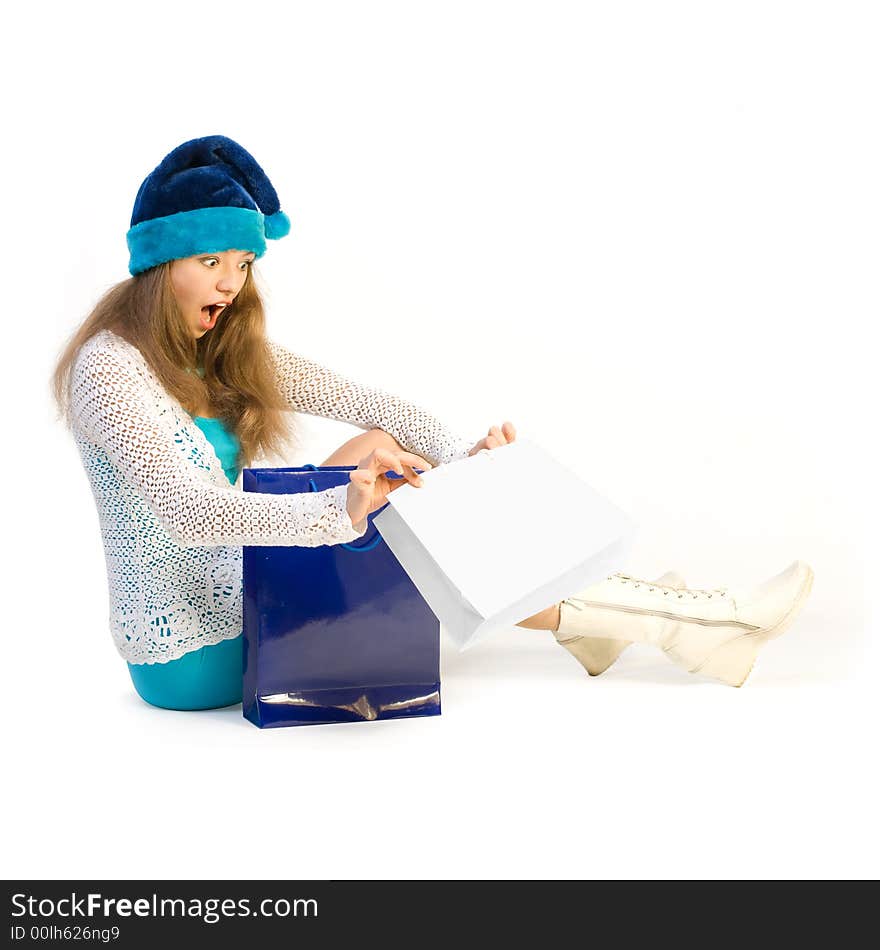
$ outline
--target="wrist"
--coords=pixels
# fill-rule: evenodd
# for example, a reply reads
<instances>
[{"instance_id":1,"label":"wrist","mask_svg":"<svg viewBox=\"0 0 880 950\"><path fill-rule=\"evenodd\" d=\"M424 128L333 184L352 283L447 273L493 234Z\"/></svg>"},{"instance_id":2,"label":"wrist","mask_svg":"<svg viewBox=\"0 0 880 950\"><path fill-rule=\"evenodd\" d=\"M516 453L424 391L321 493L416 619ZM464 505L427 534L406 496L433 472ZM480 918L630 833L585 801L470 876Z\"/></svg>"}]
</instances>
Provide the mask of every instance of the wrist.
<instances>
[{"instance_id":1,"label":"wrist","mask_svg":"<svg viewBox=\"0 0 880 950\"><path fill-rule=\"evenodd\" d=\"M352 512L352 485L349 483L346 495L346 511L353 529L362 534L366 527L366 514L362 516L359 520L356 520L357 514Z\"/></svg>"},{"instance_id":2,"label":"wrist","mask_svg":"<svg viewBox=\"0 0 880 950\"><path fill-rule=\"evenodd\" d=\"M366 529L368 524L366 516L363 517L360 522L356 523L355 522L351 515L349 515L350 521L351 519L353 529L360 534L363 534Z\"/></svg>"}]
</instances>

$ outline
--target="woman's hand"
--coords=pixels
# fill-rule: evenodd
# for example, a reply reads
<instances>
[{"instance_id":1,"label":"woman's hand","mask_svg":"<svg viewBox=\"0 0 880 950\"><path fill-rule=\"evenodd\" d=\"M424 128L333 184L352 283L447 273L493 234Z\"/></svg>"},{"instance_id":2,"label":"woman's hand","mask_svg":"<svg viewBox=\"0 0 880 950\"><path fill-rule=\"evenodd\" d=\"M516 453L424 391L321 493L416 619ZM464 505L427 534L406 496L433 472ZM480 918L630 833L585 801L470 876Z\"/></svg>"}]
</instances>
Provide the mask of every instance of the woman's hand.
<instances>
[{"instance_id":1,"label":"woman's hand","mask_svg":"<svg viewBox=\"0 0 880 950\"><path fill-rule=\"evenodd\" d=\"M502 427L492 426L489 431L487 436L481 440L469 451L468 455L473 456L483 449L492 449L509 443L515 441L516 434L515 429L512 423L508 421L503 423Z\"/></svg>"},{"instance_id":2,"label":"woman's hand","mask_svg":"<svg viewBox=\"0 0 880 950\"><path fill-rule=\"evenodd\" d=\"M360 524L368 514L382 507L389 492L395 490L408 482L420 488L423 480L414 472L414 466L426 471L432 468L432 464L419 456L405 451L396 452L388 449L377 448L359 463L358 467L350 473L350 482L347 493L347 511L356 530L363 530L364 526ZM384 473L390 470L405 477L398 480L389 479Z\"/></svg>"}]
</instances>

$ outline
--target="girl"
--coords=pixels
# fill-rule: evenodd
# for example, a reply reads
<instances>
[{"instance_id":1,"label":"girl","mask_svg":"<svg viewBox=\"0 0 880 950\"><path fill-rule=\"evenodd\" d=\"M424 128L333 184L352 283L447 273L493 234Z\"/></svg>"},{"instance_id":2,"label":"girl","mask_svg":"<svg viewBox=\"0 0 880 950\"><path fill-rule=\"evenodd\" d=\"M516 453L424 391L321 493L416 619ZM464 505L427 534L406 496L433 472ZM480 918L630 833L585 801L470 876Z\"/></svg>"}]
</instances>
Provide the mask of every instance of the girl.
<instances>
[{"instance_id":1,"label":"girl","mask_svg":"<svg viewBox=\"0 0 880 950\"><path fill-rule=\"evenodd\" d=\"M395 396L358 384L266 338L264 307L251 270L270 240L286 236L291 225L265 172L245 149L227 137L216 135L187 141L168 154L143 182L137 194L127 238L131 277L110 289L65 346L53 377L53 393L78 447L97 505L107 564L111 633L140 696L153 705L176 709L211 709L242 701L242 545L323 545L349 542L365 534L368 514L384 505L388 493L406 482L419 487L418 472L514 441L515 427L508 421L472 445L456 437L428 412ZM770 581L745 593L685 589L683 579L670 573L651 583L618 573L520 623L522 627L550 630L593 676L605 671L632 639L653 643L686 668L741 686L761 645L787 628L810 590L813 571L798 560ZM348 422L363 429L321 464L355 466L348 484L323 492L285 496L243 492L235 486L241 470L262 453L285 449L290 410Z\"/></svg>"}]
</instances>

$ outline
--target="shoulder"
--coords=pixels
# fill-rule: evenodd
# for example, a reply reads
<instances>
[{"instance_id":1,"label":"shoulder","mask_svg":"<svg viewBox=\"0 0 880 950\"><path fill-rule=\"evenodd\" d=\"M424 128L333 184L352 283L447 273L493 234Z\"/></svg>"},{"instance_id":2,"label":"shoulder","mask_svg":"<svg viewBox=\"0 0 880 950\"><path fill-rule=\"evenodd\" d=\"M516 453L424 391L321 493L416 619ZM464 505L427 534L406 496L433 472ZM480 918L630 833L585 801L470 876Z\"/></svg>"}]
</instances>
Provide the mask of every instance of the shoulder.
<instances>
[{"instance_id":1,"label":"shoulder","mask_svg":"<svg viewBox=\"0 0 880 950\"><path fill-rule=\"evenodd\" d=\"M72 378L75 383L95 382L106 378L137 377L144 378L144 372L147 368L146 363L138 349L113 331L105 329L99 331L87 340L80 348L74 360L72 368Z\"/></svg>"},{"instance_id":2,"label":"shoulder","mask_svg":"<svg viewBox=\"0 0 880 950\"><path fill-rule=\"evenodd\" d=\"M107 328L98 331L82 344L76 358L90 358L97 354L109 354L121 356L127 355L133 350L136 354L138 350L117 334Z\"/></svg>"},{"instance_id":3,"label":"shoulder","mask_svg":"<svg viewBox=\"0 0 880 950\"><path fill-rule=\"evenodd\" d=\"M265 340L265 344L266 352L273 358L277 360L286 356L293 356L292 352L286 347L274 340L267 337Z\"/></svg>"}]
</instances>

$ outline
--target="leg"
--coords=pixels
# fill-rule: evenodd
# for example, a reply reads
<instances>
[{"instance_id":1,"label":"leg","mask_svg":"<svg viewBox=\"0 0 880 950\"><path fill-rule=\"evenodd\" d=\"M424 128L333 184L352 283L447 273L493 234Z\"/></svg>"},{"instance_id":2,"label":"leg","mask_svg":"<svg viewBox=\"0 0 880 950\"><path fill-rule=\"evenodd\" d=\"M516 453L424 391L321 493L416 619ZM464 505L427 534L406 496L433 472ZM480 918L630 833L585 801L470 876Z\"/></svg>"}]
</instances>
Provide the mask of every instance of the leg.
<instances>
[{"instance_id":1,"label":"leg","mask_svg":"<svg viewBox=\"0 0 880 950\"><path fill-rule=\"evenodd\" d=\"M321 467L328 466L343 466L356 465L375 448L386 448L396 451L403 451L403 447L390 435L381 429L375 428L354 437L335 450L325 461L321 463Z\"/></svg>"},{"instance_id":2,"label":"leg","mask_svg":"<svg viewBox=\"0 0 880 950\"><path fill-rule=\"evenodd\" d=\"M575 641L569 638L557 638L581 663L592 676L599 675L612 665L622 652L628 646L630 641L612 636L613 620L602 635L590 637L580 635ZM556 604L517 624L528 629L550 630L558 635L561 616L561 606ZM684 578L671 570L657 579L657 583L677 588L685 587Z\"/></svg>"},{"instance_id":3,"label":"leg","mask_svg":"<svg viewBox=\"0 0 880 950\"><path fill-rule=\"evenodd\" d=\"M355 465L375 448L384 447L394 450L402 450L402 446L389 434L380 429L372 429L349 440L332 453L330 457L321 463L322 467L334 465ZM557 632L560 620L560 604L555 604L516 624L524 628Z\"/></svg>"},{"instance_id":4,"label":"leg","mask_svg":"<svg viewBox=\"0 0 880 950\"><path fill-rule=\"evenodd\" d=\"M530 629L558 631L560 619L560 605L557 603L524 620L516 625ZM683 578L675 572L670 571L658 578L656 583L665 584L676 587L683 587L685 583Z\"/></svg>"},{"instance_id":5,"label":"leg","mask_svg":"<svg viewBox=\"0 0 880 950\"><path fill-rule=\"evenodd\" d=\"M741 686L750 672L759 648L768 640L778 637L789 627L812 589L813 571L804 561L795 561L781 573L754 587L732 591L725 588L706 589L676 588L617 573L564 600L560 605L561 620L554 636L592 672L593 642L601 641L612 624L622 644L635 640L654 645L689 672L706 674L733 686Z\"/></svg>"},{"instance_id":6,"label":"leg","mask_svg":"<svg viewBox=\"0 0 880 950\"><path fill-rule=\"evenodd\" d=\"M516 625L530 629L557 631L560 619L560 609L559 604L555 604L526 619Z\"/></svg>"}]
</instances>

